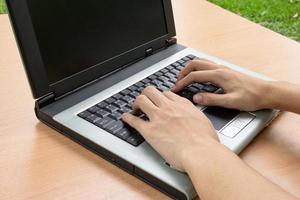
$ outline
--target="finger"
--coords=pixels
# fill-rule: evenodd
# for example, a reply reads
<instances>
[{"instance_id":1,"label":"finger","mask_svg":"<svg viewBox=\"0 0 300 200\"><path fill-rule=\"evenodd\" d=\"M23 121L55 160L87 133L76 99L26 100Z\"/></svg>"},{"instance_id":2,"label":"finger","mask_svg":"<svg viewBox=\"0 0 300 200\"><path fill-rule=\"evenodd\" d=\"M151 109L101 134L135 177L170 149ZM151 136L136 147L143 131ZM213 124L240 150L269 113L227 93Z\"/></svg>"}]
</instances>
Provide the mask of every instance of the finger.
<instances>
[{"instance_id":1,"label":"finger","mask_svg":"<svg viewBox=\"0 0 300 200\"><path fill-rule=\"evenodd\" d=\"M167 98L161 93L163 92L161 92L154 87L153 86L149 86L147 87L143 90L142 94L148 97L153 103L155 105L158 107L161 107L164 103L165 105Z\"/></svg>"},{"instance_id":2,"label":"finger","mask_svg":"<svg viewBox=\"0 0 300 200\"><path fill-rule=\"evenodd\" d=\"M184 98L170 91L166 91L162 93L169 99L176 102L181 102L185 100Z\"/></svg>"},{"instance_id":3,"label":"finger","mask_svg":"<svg viewBox=\"0 0 300 200\"><path fill-rule=\"evenodd\" d=\"M182 79L183 80L178 81L172 90L173 92L177 92L181 91L184 87L188 86L193 83L195 82L204 83L210 82L217 85L220 85L219 80L220 82L220 74L215 72L217 71L215 70L211 70L207 71L202 71L192 72Z\"/></svg>"},{"instance_id":4,"label":"finger","mask_svg":"<svg viewBox=\"0 0 300 200\"><path fill-rule=\"evenodd\" d=\"M206 60L194 60L184 68L183 68L178 77L178 78L177 82L193 71L208 70L214 70L220 68L216 64L210 61Z\"/></svg>"},{"instance_id":5,"label":"finger","mask_svg":"<svg viewBox=\"0 0 300 200\"><path fill-rule=\"evenodd\" d=\"M232 102L232 98L227 94L222 94L204 93L199 93L195 95L194 94L193 101L197 104L198 104L206 106L213 106L230 107L230 102Z\"/></svg>"},{"instance_id":6,"label":"finger","mask_svg":"<svg viewBox=\"0 0 300 200\"><path fill-rule=\"evenodd\" d=\"M133 107L133 113L136 113L136 111L140 110L144 112L149 118L152 118L154 113L158 110L158 107L154 105L152 101L146 96L145 95L141 95L137 97L134 103L132 109Z\"/></svg>"},{"instance_id":7,"label":"finger","mask_svg":"<svg viewBox=\"0 0 300 200\"><path fill-rule=\"evenodd\" d=\"M140 118L133 115L129 113L124 113L122 116L122 120L128 124L142 134L145 134L145 132L147 129L147 123L149 122L146 122Z\"/></svg>"}]
</instances>

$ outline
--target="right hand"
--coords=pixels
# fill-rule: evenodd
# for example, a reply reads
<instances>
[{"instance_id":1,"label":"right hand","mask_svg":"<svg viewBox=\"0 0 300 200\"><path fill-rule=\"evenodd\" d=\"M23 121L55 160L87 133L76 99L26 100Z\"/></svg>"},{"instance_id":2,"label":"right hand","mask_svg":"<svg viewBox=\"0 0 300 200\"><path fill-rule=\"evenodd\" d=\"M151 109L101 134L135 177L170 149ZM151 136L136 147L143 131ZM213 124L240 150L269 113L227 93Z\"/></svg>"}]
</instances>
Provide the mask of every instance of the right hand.
<instances>
[{"instance_id":1,"label":"right hand","mask_svg":"<svg viewBox=\"0 0 300 200\"><path fill-rule=\"evenodd\" d=\"M224 90L224 94L200 93L196 94L193 99L195 103L207 106L218 106L235 109L246 111L253 111L266 108L269 108L271 99L268 96L269 88L272 82L258 79L238 72L223 66L214 63L206 60L194 60L186 67L180 72L176 85L172 89L173 92L178 92L187 86L195 82L204 83L209 82L215 85L220 87Z\"/></svg>"}]
</instances>

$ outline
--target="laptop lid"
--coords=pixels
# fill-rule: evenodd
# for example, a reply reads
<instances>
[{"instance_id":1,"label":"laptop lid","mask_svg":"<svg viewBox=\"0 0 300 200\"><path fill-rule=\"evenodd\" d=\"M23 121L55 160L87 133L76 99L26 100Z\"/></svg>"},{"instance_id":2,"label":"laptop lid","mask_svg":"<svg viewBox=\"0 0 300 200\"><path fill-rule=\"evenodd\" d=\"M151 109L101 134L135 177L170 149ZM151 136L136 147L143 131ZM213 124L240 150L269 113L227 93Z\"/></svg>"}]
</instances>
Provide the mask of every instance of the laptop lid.
<instances>
[{"instance_id":1,"label":"laptop lid","mask_svg":"<svg viewBox=\"0 0 300 200\"><path fill-rule=\"evenodd\" d=\"M150 51L155 51L165 46L167 40L175 36L175 28L171 4L171 0L94 0L77 1L69 0L7 0L7 4L9 11L11 20L21 55L34 98L39 98L50 93L60 96L122 68L128 64L144 57Z\"/></svg>"}]
</instances>

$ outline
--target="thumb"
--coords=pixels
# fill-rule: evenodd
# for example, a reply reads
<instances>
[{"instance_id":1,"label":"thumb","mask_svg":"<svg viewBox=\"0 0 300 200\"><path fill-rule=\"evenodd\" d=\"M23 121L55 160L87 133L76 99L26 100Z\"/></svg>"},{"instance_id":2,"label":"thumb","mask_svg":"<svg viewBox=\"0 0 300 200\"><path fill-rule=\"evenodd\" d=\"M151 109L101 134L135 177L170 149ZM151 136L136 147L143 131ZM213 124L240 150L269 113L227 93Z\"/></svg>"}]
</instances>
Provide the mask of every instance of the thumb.
<instances>
[{"instance_id":1,"label":"thumb","mask_svg":"<svg viewBox=\"0 0 300 200\"><path fill-rule=\"evenodd\" d=\"M227 103L229 98L228 95L224 94L220 94L206 93L199 93L195 95L194 94L193 100L195 103L206 106L215 106L228 107Z\"/></svg>"}]
</instances>

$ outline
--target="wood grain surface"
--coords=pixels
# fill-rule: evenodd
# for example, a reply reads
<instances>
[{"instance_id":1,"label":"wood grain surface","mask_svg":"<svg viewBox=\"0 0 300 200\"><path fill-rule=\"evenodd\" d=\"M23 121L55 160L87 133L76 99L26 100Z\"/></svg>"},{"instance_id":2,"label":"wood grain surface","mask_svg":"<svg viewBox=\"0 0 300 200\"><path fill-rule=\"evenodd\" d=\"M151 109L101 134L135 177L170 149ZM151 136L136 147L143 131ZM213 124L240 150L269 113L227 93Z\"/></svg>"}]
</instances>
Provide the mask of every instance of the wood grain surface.
<instances>
[{"instance_id":1,"label":"wood grain surface","mask_svg":"<svg viewBox=\"0 0 300 200\"><path fill-rule=\"evenodd\" d=\"M34 115L33 108L34 104L26 77L7 15L0 15L0 145L0 199L6 200L29 199L168 199L165 195L116 167L38 121ZM173 4L178 38L180 43L250 69L263 73L273 78L300 84L300 44L224 10L203 0L173 0ZM268 128L263 131L241 155L242 159L263 175L289 192L300 198L300 117L295 114L283 112Z\"/></svg>"}]
</instances>

